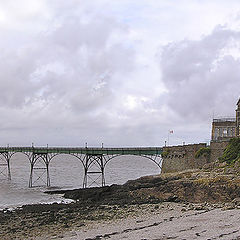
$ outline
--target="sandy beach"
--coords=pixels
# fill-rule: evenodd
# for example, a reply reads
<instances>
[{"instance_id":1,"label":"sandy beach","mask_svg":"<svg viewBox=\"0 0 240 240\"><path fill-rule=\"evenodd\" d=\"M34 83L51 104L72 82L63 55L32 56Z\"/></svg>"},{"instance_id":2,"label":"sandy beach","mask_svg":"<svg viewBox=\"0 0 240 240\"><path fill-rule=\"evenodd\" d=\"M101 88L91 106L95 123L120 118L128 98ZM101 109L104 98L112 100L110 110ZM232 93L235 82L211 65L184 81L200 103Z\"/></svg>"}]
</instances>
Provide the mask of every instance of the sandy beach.
<instances>
[{"instance_id":1,"label":"sandy beach","mask_svg":"<svg viewBox=\"0 0 240 240\"><path fill-rule=\"evenodd\" d=\"M87 221L85 226L80 227L76 227L69 231L54 235L56 236L46 235L35 239L50 239L79 240L89 240L112 239L120 240L122 239L137 240L135 239L148 240L183 239L201 239L205 240L222 239L240 239L240 209L227 209L230 207L215 208L212 206L204 207L201 205L186 205L174 203L164 203L160 205L149 205L141 206L139 210L135 212L131 212L129 216L116 219L96 222L92 221ZM126 209L126 214L131 208ZM196 210L188 210L193 208Z\"/></svg>"},{"instance_id":2,"label":"sandy beach","mask_svg":"<svg viewBox=\"0 0 240 240\"><path fill-rule=\"evenodd\" d=\"M50 194L64 194L65 198L74 200L68 204L63 203L26 205L11 211L6 209L0 212L0 240L8 240L13 239L24 240L28 239L35 240L55 239L74 240L127 239L131 240L190 239L202 239L206 240L221 239L231 240L240 238L240 181L238 173L234 174L225 174L222 169L217 168L216 171L189 171L167 175L148 176L129 181L123 185L114 185L97 188L66 190L46 192Z\"/></svg>"}]
</instances>

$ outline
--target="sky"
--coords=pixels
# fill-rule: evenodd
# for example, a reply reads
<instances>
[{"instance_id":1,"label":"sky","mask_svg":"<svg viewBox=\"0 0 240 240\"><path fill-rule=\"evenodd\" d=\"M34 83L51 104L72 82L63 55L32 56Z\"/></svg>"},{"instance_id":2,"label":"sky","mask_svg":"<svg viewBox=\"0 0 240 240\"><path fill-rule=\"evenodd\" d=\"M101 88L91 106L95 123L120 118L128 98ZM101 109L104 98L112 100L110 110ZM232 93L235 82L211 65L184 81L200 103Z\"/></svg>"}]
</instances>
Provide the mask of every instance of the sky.
<instances>
[{"instance_id":1,"label":"sky","mask_svg":"<svg viewBox=\"0 0 240 240\"><path fill-rule=\"evenodd\" d=\"M213 117L234 116L237 101L240 95L240 0L158 0L25 0L0 0L0 124L0 145L41 146L79 146L100 147L103 143L105 147L154 146L173 145L210 142L211 124Z\"/></svg>"}]
</instances>

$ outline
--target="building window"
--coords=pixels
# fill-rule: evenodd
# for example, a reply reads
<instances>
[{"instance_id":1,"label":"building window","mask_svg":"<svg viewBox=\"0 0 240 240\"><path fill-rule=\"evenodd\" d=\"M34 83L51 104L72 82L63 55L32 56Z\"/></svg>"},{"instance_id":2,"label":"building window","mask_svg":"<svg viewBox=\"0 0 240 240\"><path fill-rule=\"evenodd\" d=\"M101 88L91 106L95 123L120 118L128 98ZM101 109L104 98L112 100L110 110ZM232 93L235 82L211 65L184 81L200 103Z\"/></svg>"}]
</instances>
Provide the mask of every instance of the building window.
<instances>
[{"instance_id":1,"label":"building window","mask_svg":"<svg viewBox=\"0 0 240 240\"><path fill-rule=\"evenodd\" d=\"M215 139L216 141L219 136L219 129L217 128L215 128L214 137L214 141Z\"/></svg>"},{"instance_id":2,"label":"building window","mask_svg":"<svg viewBox=\"0 0 240 240\"><path fill-rule=\"evenodd\" d=\"M227 137L227 128L223 128L223 137Z\"/></svg>"}]
</instances>

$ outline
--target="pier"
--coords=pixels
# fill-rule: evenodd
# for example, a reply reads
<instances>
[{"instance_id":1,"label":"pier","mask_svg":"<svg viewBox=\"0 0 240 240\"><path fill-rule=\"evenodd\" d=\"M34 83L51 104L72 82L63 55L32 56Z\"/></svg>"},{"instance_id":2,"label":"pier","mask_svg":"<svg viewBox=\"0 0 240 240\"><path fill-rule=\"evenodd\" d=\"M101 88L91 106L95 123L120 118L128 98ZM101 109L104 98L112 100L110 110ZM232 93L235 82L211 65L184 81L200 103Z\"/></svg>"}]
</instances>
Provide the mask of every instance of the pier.
<instances>
[{"instance_id":1,"label":"pier","mask_svg":"<svg viewBox=\"0 0 240 240\"><path fill-rule=\"evenodd\" d=\"M33 175L36 174L40 170L42 174L38 175L37 181L41 179L43 175L42 173L46 173L46 185L48 188L51 184L50 177L50 172L49 165L52 159L58 155L64 154L68 154L75 157L82 163L84 171L83 188L91 186L94 182L95 184L97 179L101 178L101 186L105 186L105 168L107 163L111 160L119 156L128 155L136 156L140 156L145 158L153 162L158 166L161 172L162 159L161 155L163 151L163 147L150 147L116 148L92 148L84 147L86 148L56 147L33 147L0 147L0 154L2 161L4 162L0 164L0 173L4 173L1 168L5 168L7 171L7 178L11 181L11 171L10 162L13 155L17 153L22 153L26 155L28 159L30 164L29 183L29 187L33 187L33 179ZM41 165L37 164L41 162ZM89 182L90 179L93 182Z\"/></svg>"}]
</instances>

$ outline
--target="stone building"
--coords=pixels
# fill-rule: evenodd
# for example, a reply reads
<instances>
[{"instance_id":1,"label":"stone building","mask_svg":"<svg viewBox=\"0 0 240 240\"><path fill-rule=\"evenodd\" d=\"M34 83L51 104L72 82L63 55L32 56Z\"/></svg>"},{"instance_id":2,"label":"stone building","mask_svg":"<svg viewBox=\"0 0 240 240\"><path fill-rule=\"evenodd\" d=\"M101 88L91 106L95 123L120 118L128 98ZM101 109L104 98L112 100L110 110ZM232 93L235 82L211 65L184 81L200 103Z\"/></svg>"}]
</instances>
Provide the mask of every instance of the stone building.
<instances>
[{"instance_id":1,"label":"stone building","mask_svg":"<svg viewBox=\"0 0 240 240\"><path fill-rule=\"evenodd\" d=\"M236 117L223 118L219 118L213 119L212 126L212 134L210 146L205 143L193 144L177 146L165 147L163 148L163 152L162 159L163 157L162 169L162 173L170 173L175 172L184 171L188 169L195 169L202 168L206 164L214 162L221 157L228 144L230 139L234 137L240 137L240 98L237 103ZM210 148L208 155L206 152L202 155L198 157L197 154L199 150Z\"/></svg>"},{"instance_id":2,"label":"stone building","mask_svg":"<svg viewBox=\"0 0 240 240\"><path fill-rule=\"evenodd\" d=\"M240 98L237 103L236 116L237 117L223 118L219 118L213 119L212 126L212 135L211 140L213 141L217 141L228 140L234 137L239 137L240 135L239 131L240 121Z\"/></svg>"},{"instance_id":3,"label":"stone building","mask_svg":"<svg viewBox=\"0 0 240 240\"><path fill-rule=\"evenodd\" d=\"M236 136L239 137L240 137L240 128L239 130L240 126L240 97L237 103L236 116Z\"/></svg>"},{"instance_id":4,"label":"stone building","mask_svg":"<svg viewBox=\"0 0 240 240\"><path fill-rule=\"evenodd\" d=\"M211 140L213 141L228 140L236 136L236 119L234 118L216 118L218 119L213 119L212 126L212 135Z\"/></svg>"},{"instance_id":5,"label":"stone building","mask_svg":"<svg viewBox=\"0 0 240 240\"><path fill-rule=\"evenodd\" d=\"M209 163L214 162L221 157L228 144L230 139L234 137L240 137L240 98L237 103L236 117L223 118L219 118L213 119L212 126L212 134L210 146L205 143L193 144L177 146L163 147L163 153L162 173L170 173L175 172L184 171L188 169L196 169L204 167L204 165ZM208 155L206 152L202 155L198 157L196 154L200 149L205 149L210 148Z\"/></svg>"}]
</instances>

